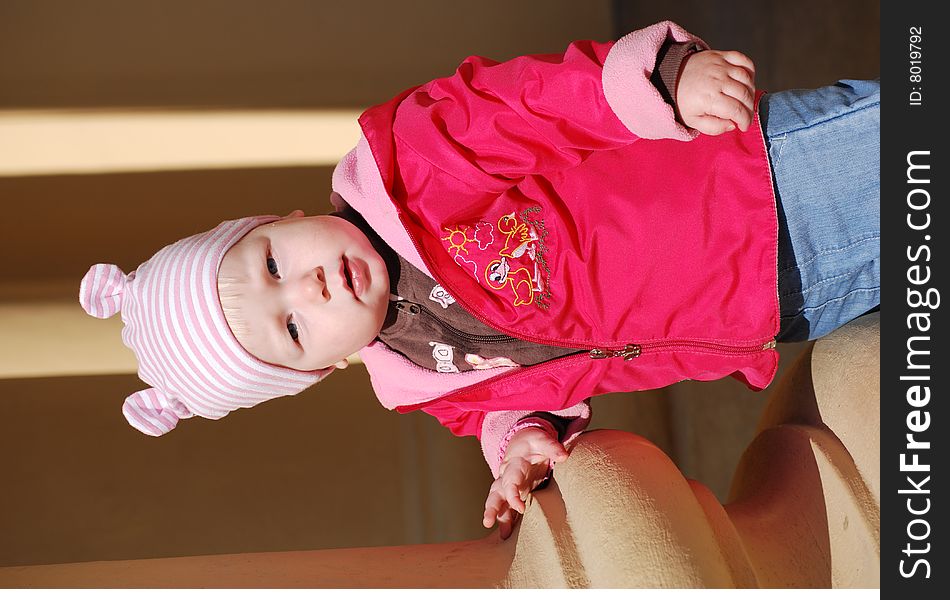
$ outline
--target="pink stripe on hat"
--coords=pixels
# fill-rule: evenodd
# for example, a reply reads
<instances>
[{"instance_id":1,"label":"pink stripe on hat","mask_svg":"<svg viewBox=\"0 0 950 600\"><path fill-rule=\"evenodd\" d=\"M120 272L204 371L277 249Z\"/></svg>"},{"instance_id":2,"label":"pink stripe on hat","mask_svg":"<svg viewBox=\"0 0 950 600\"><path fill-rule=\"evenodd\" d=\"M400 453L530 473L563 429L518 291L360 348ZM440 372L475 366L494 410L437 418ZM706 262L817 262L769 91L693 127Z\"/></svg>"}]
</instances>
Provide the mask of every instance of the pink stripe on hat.
<instances>
[{"instance_id":1,"label":"pink stripe on hat","mask_svg":"<svg viewBox=\"0 0 950 600\"><path fill-rule=\"evenodd\" d=\"M226 251L256 226L277 220L277 216L259 216L223 222L212 230L192 236L165 247L127 276L116 265L98 264L90 268L80 286L80 303L89 315L104 319L121 310L124 327L122 333L123 342L134 351L139 363L139 377L153 387L130 395L123 404L123 414L132 426L148 435L159 436L175 428L179 419L196 415L217 420L237 408L250 407L272 398L294 394L321 380L333 369L305 372L264 363L246 351L236 339L227 324L217 292L217 273Z\"/></svg>"},{"instance_id":2,"label":"pink stripe on hat","mask_svg":"<svg viewBox=\"0 0 950 600\"><path fill-rule=\"evenodd\" d=\"M118 309L118 300L122 293L125 280L125 276L119 268L113 265L99 263L90 268L91 278L88 273L82 281L80 289L80 303L89 315L99 318L107 318L115 313Z\"/></svg>"}]
</instances>

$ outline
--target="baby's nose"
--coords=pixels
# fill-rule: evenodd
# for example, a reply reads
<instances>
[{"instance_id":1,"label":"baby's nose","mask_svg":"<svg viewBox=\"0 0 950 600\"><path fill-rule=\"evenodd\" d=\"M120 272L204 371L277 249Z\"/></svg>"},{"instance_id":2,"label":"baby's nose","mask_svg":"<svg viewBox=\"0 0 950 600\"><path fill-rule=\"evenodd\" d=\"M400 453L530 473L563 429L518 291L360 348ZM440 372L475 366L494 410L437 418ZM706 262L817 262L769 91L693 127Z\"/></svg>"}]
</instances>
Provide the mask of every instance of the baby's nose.
<instances>
[{"instance_id":1,"label":"baby's nose","mask_svg":"<svg viewBox=\"0 0 950 600\"><path fill-rule=\"evenodd\" d=\"M313 303L323 303L330 300L330 293L326 281L324 271L322 267L318 267L301 277L296 287L298 292L305 301Z\"/></svg>"}]
</instances>

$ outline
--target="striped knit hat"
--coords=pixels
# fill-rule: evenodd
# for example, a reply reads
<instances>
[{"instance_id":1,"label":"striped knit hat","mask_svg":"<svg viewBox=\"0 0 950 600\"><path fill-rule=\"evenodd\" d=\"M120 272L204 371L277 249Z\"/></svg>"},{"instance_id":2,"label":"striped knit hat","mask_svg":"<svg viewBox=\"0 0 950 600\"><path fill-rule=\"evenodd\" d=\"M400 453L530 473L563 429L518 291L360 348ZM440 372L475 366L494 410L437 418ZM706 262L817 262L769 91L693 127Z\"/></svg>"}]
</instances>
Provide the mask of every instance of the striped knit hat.
<instances>
[{"instance_id":1,"label":"striped knit hat","mask_svg":"<svg viewBox=\"0 0 950 600\"><path fill-rule=\"evenodd\" d=\"M217 287L218 269L227 250L255 227L279 219L275 216L258 216L226 221L209 231L184 239L165 247L127 276L114 264L98 264L91 267L81 282L80 303L87 313L98 318L107 318L120 311L123 322L122 339L138 358L140 378L153 387L131 394L124 403L123 412L131 426L149 435L159 436L173 429L179 420L195 415L217 420L235 409L250 407L273 398L295 394L321 380L333 368L306 372L264 363L247 352L232 334L220 304Z\"/></svg>"}]
</instances>

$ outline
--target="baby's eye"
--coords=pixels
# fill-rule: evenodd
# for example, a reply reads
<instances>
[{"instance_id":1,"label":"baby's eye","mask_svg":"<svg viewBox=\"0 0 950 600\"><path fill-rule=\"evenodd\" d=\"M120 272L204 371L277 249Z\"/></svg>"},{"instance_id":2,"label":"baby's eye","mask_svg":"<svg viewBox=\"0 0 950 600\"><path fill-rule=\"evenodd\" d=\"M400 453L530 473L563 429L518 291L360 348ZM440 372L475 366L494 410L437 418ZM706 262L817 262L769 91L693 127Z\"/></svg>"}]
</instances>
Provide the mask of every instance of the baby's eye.
<instances>
[{"instance_id":1,"label":"baby's eye","mask_svg":"<svg viewBox=\"0 0 950 600\"><path fill-rule=\"evenodd\" d=\"M266 261L267 268L269 273L273 276L279 278L279 272L277 263L275 259L271 256L267 256Z\"/></svg>"},{"instance_id":2,"label":"baby's eye","mask_svg":"<svg viewBox=\"0 0 950 600\"><path fill-rule=\"evenodd\" d=\"M287 323L287 328L293 341L297 341L299 336L298 331L297 325L291 321Z\"/></svg>"}]
</instances>

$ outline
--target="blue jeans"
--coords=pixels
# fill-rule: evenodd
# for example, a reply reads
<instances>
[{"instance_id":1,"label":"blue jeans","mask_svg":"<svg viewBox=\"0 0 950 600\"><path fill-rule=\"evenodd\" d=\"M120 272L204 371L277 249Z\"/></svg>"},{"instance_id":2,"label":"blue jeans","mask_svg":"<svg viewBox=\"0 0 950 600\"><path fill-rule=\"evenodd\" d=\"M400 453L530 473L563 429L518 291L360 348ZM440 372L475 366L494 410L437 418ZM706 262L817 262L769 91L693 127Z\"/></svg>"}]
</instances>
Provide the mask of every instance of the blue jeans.
<instances>
[{"instance_id":1,"label":"blue jeans","mask_svg":"<svg viewBox=\"0 0 950 600\"><path fill-rule=\"evenodd\" d=\"M859 316L878 309L880 302L880 81L841 80L834 85L812 90L792 90L764 95L759 107L778 200L779 238L779 299L781 319L778 342L814 340Z\"/></svg>"}]
</instances>

